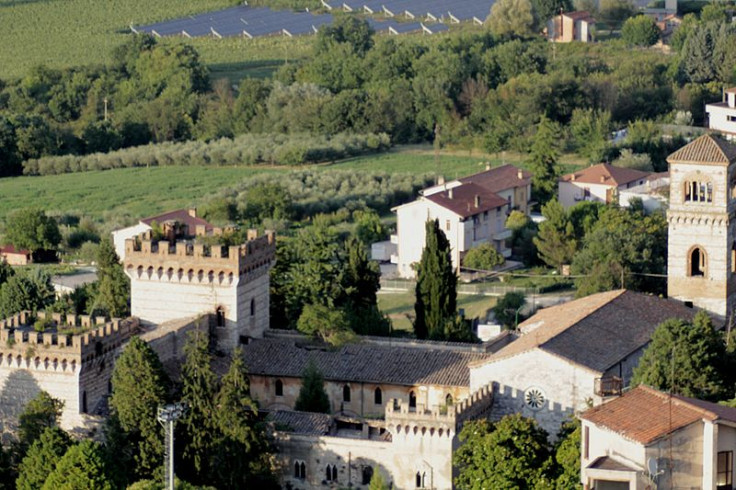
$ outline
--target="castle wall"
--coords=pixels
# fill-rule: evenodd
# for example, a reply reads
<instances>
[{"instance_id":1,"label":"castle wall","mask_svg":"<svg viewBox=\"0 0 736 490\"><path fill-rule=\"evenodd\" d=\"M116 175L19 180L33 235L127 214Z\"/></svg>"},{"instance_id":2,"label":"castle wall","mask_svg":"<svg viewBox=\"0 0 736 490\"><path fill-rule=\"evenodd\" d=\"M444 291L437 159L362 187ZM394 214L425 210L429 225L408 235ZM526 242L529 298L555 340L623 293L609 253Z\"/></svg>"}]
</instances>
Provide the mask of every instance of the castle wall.
<instances>
[{"instance_id":1,"label":"castle wall","mask_svg":"<svg viewBox=\"0 0 736 490\"><path fill-rule=\"evenodd\" d=\"M401 400L404 404L409 404L409 392L414 391L418 404L433 408L438 408L445 405L446 395L451 394L454 404L470 396L468 387L426 386L413 386L393 385L382 383L356 383L326 380L324 386L330 400L331 413L343 413L348 415L364 417L380 417L384 415L385 407L390 398ZM301 378L274 377L249 374L251 395L258 401L261 408L272 410L293 410L301 387ZM347 384L351 389L350 403L343 401L343 387ZM282 380L283 396L276 396L275 388L276 379ZM375 404L375 390L379 386L381 390L381 404Z\"/></svg>"}]
</instances>

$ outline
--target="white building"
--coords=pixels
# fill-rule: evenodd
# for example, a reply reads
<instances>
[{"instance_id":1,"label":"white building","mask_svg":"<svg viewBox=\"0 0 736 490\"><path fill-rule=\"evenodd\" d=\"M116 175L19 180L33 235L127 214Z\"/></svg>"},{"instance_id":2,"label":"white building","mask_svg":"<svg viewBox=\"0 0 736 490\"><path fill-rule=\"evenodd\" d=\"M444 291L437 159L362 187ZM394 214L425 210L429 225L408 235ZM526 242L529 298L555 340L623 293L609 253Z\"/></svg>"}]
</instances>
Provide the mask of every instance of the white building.
<instances>
[{"instance_id":1,"label":"white building","mask_svg":"<svg viewBox=\"0 0 736 490\"><path fill-rule=\"evenodd\" d=\"M722 102L716 103L706 104L705 109L708 121L708 127L713 130L721 133L729 140L736 138L736 87L724 90Z\"/></svg>"},{"instance_id":2,"label":"white building","mask_svg":"<svg viewBox=\"0 0 736 490\"><path fill-rule=\"evenodd\" d=\"M663 172L650 175L642 185L638 185L619 191L619 205L622 207L629 207L634 199L640 199L646 212L650 213L659 209L667 210L669 200L669 190L670 180L668 172Z\"/></svg>"},{"instance_id":3,"label":"white building","mask_svg":"<svg viewBox=\"0 0 736 490\"><path fill-rule=\"evenodd\" d=\"M510 165L506 165L477 174L424 189L419 199L393 209L397 215L397 234L391 238L397 246L398 275L408 278L416 276L411 264L419 263L425 243L425 225L428 220L438 220L441 228L450 242L453 263L456 267L460 265L465 252L484 243L491 243L506 257L512 252L506 247L506 240L512 235L505 225L508 214L515 208L527 214L531 189L531 174Z\"/></svg>"},{"instance_id":4,"label":"white building","mask_svg":"<svg viewBox=\"0 0 736 490\"><path fill-rule=\"evenodd\" d=\"M622 389L629 384L632 373L657 326L667 319L675 317L690 320L696 312L678 302L625 290L617 290L593 295L567 303L543 309L520 325L517 338L488 358L470 363L470 392L493 382L495 388L492 418L497 419L509 414L517 413L534 418L553 437L557 432L561 424L573 414L588 407L590 403L597 405L610 396L620 394Z\"/></svg>"},{"instance_id":5,"label":"white building","mask_svg":"<svg viewBox=\"0 0 736 490\"><path fill-rule=\"evenodd\" d=\"M636 186L643 185L651 173L632 169L616 167L606 163L601 163L576 172L564 175L560 178L558 196L560 202L566 209L582 201L609 203L614 201L620 191Z\"/></svg>"},{"instance_id":6,"label":"white building","mask_svg":"<svg viewBox=\"0 0 736 490\"><path fill-rule=\"evenodd\" d=\"M582 421L581 454L581 481L585 489L616 490L643 490L653 488L693 488L713 490L733 488L733 453L736 448L736 409L676 395L669 395L644 386L639 386L620 397L589 410L580 415Z\"/></svg>"},{"instance_id":7,"label":"white building","mask_svg":"<svg viewBox=\"0 0 736 490\"><path fill-rule=\"evenodd\" d=\"M151 230L154 223L162 226L167 223L171 224L175 223L186 228L183 232L188 235L202 235L211 233L214 227L205 220L197 216L197 212L196 208L189 208L168 212L163 214L142 219L135 225L117 230L113 231L112 234L116 253L122 262L125 257L125 241L130 238L134 238L144 232ZM196 232L199 228L200 232Z\"/></svg>"}]
</instances>

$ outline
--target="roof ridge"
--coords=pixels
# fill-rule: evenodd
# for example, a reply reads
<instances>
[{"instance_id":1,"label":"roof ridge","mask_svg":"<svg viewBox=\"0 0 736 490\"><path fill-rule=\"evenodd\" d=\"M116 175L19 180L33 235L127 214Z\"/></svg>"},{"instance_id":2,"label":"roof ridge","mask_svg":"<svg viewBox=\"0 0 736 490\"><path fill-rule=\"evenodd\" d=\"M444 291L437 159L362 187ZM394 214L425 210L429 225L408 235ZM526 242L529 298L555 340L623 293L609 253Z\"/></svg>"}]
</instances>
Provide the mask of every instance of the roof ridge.
<instances>
[{"instance_id":1,"label":"roof ridge","mask_svg":"<svg viewBox=\"0 0 736 490\"><path fill-rule=\"evenodd\" d=\"M639 385L643 390L664 400L668 399L680 406L687 408L696 412L710 416L714 420L721 418L715 412L699 406L689 401L691 399L682 395L674 394L656 389L647 385L641 384L643 385ZM711 403L704 400L699 400L702 402Z\"/></svg>"}]
</instances>

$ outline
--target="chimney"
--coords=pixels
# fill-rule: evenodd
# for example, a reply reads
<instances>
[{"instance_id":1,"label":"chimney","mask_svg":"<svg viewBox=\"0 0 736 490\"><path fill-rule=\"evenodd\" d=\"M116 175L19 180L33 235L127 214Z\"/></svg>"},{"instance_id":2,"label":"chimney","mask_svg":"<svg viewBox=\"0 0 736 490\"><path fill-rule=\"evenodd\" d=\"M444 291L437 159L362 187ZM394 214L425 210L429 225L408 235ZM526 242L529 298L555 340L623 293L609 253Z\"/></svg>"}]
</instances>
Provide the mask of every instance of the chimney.
<instances>
[{"instance_id":1,"label":"chimney","mask_svg":"<svg viewBox=\"0 0 736 490\"><path fill-rule=\"evenodd\" d=\"M573 181L577 180L576 179L576 175L577 174L573 173L570 180Z\"/></svg>"},{"instance_id":2,"label":"chimney","mask_svg":"<svg viewBox=\"0 0 736 490\"><path fill-rule=\"evenodd\" d=\"M605 183L606 179L606 176L605 175L601 175L600 177L600 181L601 183Z\"/></svg>"},{"instance_id":3,"label":"chimney","mask_svg":"<svg viewBox=\"0 0 736 490\"><path fill-rule=\"evenodd\" d=\"M195 208L189 208L188 211L189 216L192 217L197 217L197 209Z\"/></svg>"},{"instance_id":4,"label":"chimney","mask_svg":"<svg viewBox=\"0 0 736 490\"><path fill-rule=\"evenodd\" d=\"M449 199L453 199L453 190L451 187L448 191L448 197Z\"/></svg>"},{"instance_id":5,"label":"chimney","mask_svg":"<svg viewBox=\"0 0 736 490\"><path fill-rule=\"evenodd\" d=\"M445 183L445 178L443 176L439 176L437 182L438 185L444 185Z\"/></svg>"},{"instance_id":6,"label":"chimney","mask_svg":"<svg viewBox=\"0 0 736 490\"><path fill-rule=\"evenodd\" d=\"M480 195L475 195L474 198L474 204L476 208L479 208L480 206L481 198L480 200Z\"/></svg>"},{"instance_id":7,"label":"chimney","mask_svg":"<svg viewBox=\"0 0 736 490\"><path fill-rule=\"evenodd\" d=\"M518 168L517 173L518 180L523 180L523 170Z\"/></svg>"}]
</instances>

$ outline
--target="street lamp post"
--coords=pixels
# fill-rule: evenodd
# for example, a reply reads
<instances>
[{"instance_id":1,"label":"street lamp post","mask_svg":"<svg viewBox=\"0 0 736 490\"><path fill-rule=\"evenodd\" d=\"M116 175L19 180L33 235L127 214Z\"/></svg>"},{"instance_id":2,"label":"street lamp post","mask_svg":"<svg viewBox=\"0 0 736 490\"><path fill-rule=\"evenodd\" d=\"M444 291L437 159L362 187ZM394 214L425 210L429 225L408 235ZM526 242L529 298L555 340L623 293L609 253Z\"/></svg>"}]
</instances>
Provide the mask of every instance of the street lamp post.
<instances>
[{"instance_id":1,"label":"street lamp post","mask_svg":"<svg viewBox=\"0 0 736 490\"><path fill-rule=\"evenodd\" d=\"M174 490L174 425L177 420L183 416L187 408L186 403L182 402L167 405L158 408L157 420L163 425L165 432L165 455L164 453L165 463L164 488L167 490Z\"/></svg>"}]
</instances>

